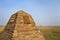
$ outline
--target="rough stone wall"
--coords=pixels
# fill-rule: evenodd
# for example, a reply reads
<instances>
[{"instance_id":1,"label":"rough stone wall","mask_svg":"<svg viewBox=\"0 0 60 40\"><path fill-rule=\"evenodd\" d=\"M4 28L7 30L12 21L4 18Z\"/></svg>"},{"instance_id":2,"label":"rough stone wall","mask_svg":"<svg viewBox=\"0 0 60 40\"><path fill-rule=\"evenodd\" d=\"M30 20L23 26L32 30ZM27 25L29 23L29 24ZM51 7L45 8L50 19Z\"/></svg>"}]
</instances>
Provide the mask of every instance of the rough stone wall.
<instances>
[{"instance_id":1,"label":"rough stone wall","mask_svg":"<svg viewBox=\"0 0 60 40\"><path fill-rule=\"evenodd\" d=\"M16 22L17 14L13 14L15 15L12 15L7 24L3 31L0 33L0 40L12 40L12 38L15 26Z\"/></svg>"},{"instance_id":2,"label":"rough stone wall","mask_svg":"<svg viewBox=\"0 0 60 40\"><path fill-rule=\"evenodd\" d=\"M35 26L35 23L31 15L24 12L24 11L20 11L16 13L17 14L12 15L4 30L1 34L1 35L0 39L3 40L45 40L42 34L39 29L38 30Z\"/></svg>"}]
</instances>

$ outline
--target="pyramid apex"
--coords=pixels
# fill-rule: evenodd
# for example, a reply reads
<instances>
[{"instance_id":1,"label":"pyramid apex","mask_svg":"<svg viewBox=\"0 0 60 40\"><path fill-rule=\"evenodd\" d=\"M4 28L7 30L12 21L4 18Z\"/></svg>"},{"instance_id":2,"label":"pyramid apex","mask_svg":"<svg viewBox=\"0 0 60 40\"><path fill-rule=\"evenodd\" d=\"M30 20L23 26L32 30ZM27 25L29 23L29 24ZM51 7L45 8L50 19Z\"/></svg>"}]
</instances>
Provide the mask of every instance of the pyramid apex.
<instances>
[{"instance_id":1,"label":"pyramid apex","mask_svg":"<svg viewBox=\"0 0 60 40\"><path fill-rule=\"evenodd\" d=\"M18 12L25 12L23 10L19 10Z\"/></svg>"},{"instance_id":2,"label":"pyramid apex","mask_svg":"<svg viewBox=\"0 0 60 40\"><path fill-rule=\"evenodd\" d=\"M31 15L26 12L22 10L20 10L16 13L20 14L24 15L22 14L27 15Z\"/></svg>"}]
</instances>

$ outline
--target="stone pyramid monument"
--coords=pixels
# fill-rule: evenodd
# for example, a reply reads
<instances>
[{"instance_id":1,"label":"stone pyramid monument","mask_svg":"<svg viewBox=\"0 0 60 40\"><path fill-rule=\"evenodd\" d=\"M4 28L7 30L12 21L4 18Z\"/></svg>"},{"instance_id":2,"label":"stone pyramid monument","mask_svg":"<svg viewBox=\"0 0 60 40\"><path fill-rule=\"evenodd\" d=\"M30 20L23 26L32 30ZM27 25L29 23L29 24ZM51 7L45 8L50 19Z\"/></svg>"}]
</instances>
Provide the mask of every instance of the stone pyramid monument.
<instances>
[{"instance_id":1,"label":"stone pyramid monument","mask_svg":"<svg viewBox=\"0 0 60 40\"><path fill-rule=\"evenodd\" d=\"M19 11L16 13L12 15L7 24L3 31L0 33L0 40L45 40L42 34L39 29L38 30L35 26L35 23L31 15L21 10L22 11Z\"/></svg>"}]
</instances>

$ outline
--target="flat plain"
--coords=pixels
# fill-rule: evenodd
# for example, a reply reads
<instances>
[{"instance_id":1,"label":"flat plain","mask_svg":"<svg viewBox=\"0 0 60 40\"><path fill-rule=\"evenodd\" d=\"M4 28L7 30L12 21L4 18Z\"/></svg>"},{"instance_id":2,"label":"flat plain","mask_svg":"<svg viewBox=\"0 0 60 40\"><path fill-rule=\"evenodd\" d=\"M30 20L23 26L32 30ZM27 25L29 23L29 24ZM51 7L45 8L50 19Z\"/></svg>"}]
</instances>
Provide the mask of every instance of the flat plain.
<instances>
[{"instance_id":1,"label":"flat plain","mask_svg":"<svg viewBox=\"0 0 60 40\"><path fill-rule=\"evenodd\" d=\"M60 26L39 26L38 28L40 29L44 36L46 40L60 40Z\"/></svg>"},{"instance_id":2,"label":"flat plain","mask_svg":"<svg viewBox=\"0 0 60 40\"><path fill-rule=\"evenodd\" d=\"M37 28L41 31L44 36L46 40L60 40L60 26L37 26ZM4 26L0 26L0 32L2 32L4 28Z\"/></svg>"}]
</instances>

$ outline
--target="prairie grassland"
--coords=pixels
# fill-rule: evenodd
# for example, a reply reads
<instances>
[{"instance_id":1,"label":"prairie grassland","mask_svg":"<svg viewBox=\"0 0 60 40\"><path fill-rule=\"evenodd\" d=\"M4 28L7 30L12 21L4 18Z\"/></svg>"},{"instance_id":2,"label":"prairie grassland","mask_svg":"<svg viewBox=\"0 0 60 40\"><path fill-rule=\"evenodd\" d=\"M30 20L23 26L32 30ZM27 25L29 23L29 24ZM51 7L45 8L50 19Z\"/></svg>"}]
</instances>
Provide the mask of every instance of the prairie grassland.
<instances>
[{"instance_id":1,"label":"prairie grassland","mask_svg":"<svg viewBox=\"0 0 60 40\"><path fill-rule=\"evenodd\" d=\"M5 26L0 26L0 32L3 31L4 27Z\"/></svg>"},{"instance_id":2,"label":"prairie grassland","mask_svg":"<svg viewBox=\"0 0 60 40\"><path fill-rule=\"evenodd\" d=\"M37 26L38 29L40 29L44 36L46 40L60 40L60 26ZM4 27L2 26L0 26L0 32L3 31Z\"/></svg>"},{"instance_id":3,"label":"prairie grassland","mask_svg":"<svg viewBox=\"0 0 60 40\"><path fill-rule=\"evenodd\" d=\"M43 26L39 27L36 27L40 29L44 36L46 40L60 40L60 26Z\"/></svg>"}]
</instances>

